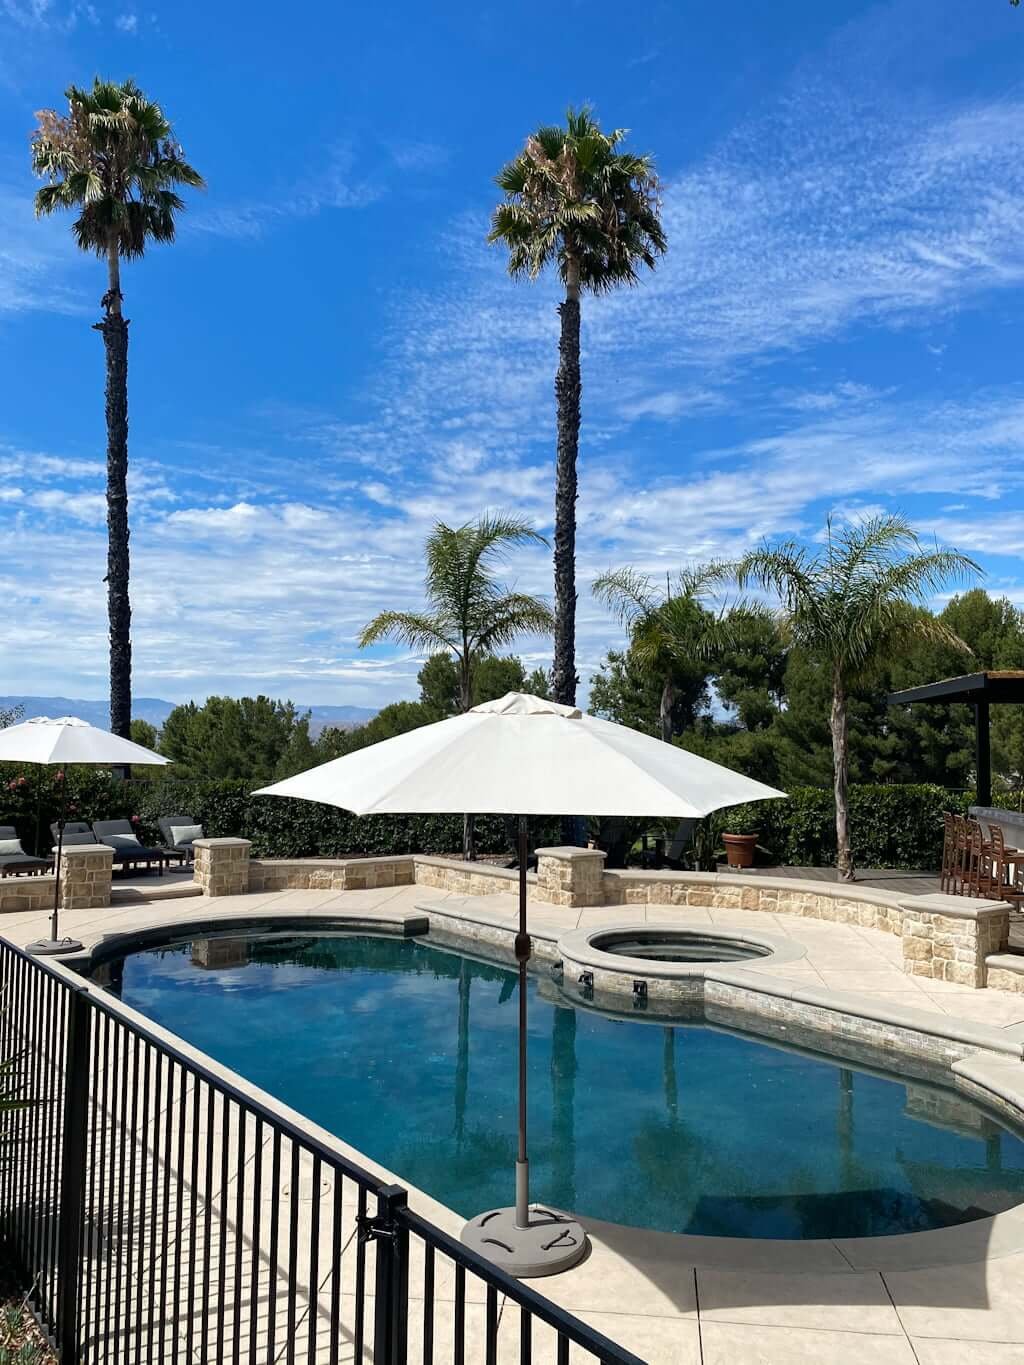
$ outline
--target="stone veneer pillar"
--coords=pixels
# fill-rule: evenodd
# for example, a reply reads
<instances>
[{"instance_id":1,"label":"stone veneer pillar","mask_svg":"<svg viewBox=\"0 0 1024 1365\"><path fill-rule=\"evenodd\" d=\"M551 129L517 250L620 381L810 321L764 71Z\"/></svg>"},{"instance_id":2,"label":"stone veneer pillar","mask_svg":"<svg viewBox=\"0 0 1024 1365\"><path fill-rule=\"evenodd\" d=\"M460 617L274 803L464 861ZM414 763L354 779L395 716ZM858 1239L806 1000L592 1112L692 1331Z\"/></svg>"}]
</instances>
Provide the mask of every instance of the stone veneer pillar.
<instances>
[{"instance_id":1,"label":"stone veneer pillar","mask_svg":"<svg viewBox=\"0 0 1024 1365\"><path fill-rule=\"evenodd\" d=\"M239 838L203 838L194 841L194 880L202 889L203 895L213 897L227 896L247 893L249 889L249 861L251 841Z\"/></svg>"},{"instance_id":2,"label":"stone veneer pillar","mask_svg":"<svg viewBox=\"0 0 1024 1365\"><path fill-rule=\"evenodd\" d=\"M1008 941L1010 907L1007 902L937 894L917 897L901 903L903 919L902 936L904 970L909 974L979 988L986 985L986 958L1004 950Z\"/></svg>"},{"instance_id":3,"label":"stone veneer pillar","mask_svg":"<svg viewBox=\"0 0 1024 1365\"><path fill-rule=\"evenodd\" d=\"M65 846L62 850L60 868L61 885L60 890L61 907L66 910L105 907L110 905L112 868L114 849L106 845L89 844Z\"/></svg>"},{"instance_id":4,"label":"stone veneer pillar","mask_svg":"<svg viewBox=\"0 0 1024 1365\"><path fill-rule=\"evenodd\" d=\"M537 849L537 900L553 904L572 907L604 905L603 883L605 852L600 850L570 846Z\"/></svg>"}]
</instances>

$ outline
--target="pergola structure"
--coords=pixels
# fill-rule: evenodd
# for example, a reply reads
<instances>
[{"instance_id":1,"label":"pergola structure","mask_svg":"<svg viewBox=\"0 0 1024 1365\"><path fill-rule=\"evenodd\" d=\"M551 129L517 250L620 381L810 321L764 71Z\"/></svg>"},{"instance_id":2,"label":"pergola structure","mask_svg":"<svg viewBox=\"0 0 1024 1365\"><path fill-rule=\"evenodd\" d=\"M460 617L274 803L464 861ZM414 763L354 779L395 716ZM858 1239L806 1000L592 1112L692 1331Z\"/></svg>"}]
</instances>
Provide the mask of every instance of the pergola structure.
<instances>
[{"instance_id":1,"label":"pergola structure","mask_svg":"<svg viewBox=\"0 0 1024 1365\"><path fill-rule=\"evenodd\" d=\"M918 703L959 703L973 705L975 717L975 744L977 804L983 807L991 807L990 706L994 704L1024 704L1024 671L985 671L930 683L892 693L886 698L891 706Z\"/></svg>"}]
</instances>

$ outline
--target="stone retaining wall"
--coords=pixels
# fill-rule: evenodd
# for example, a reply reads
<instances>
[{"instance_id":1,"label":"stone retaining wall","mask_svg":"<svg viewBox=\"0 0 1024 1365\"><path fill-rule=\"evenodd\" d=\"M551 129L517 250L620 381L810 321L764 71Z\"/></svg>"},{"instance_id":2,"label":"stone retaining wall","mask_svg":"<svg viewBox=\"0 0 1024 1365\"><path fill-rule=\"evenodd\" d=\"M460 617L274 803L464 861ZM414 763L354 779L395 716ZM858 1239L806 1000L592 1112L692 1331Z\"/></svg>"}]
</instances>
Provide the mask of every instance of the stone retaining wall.
<instances>
[{"instance_id":1,"label":"stone retaining wall","mask_svg":"<svg viewBox=\"0 0 1024 1365\"><path fill-rule=\"evenodd\" d=\"M990 954L998 954L1007 947L1009 926L1009 904L1001 901L983 901L940 895L919 898L903 903L903 944L904 970L909 974L978 988L988 985L986 960Z\"/></svg>"},{"instance_id":2,"label":"stone retaining wall","mask_svg":"<svg viewBox=\"0 0 1024 1365\"><path fill-rule=\"evenodd\" d=\"M655 873L615 871L603 873L603 902L607 904L654 904L736 909L746 911L789 914L876 929L901 935L903 918L900 899L888 893L850 889L836 882L834 891L828 885L771 877L679 872Z\"/></svg>"},{"instance_id":3,"label":"stone retaining wall","mask_svg":"<svg viewBox=\"0 0 1024 1365\"><path fill-rule=\"evenodd\" d=\"M249 890L255 892L273 892L292 889L333 890L341 891L369 889L413 884L415 879L413 860L409 855L392 857L335 860L327 859L280 860L254 859L249 863Z\"/></svg>"},{"instance_id":4,"label":"stone retaining wall","mask_svg":"<svg viewBox=\"0 0 1024 1365\"><path fill-rule=\"evenodd\" d=\"M52 875L36 876L21 876L0 878L0 915L8 913L28 912L52 909L54 893L54 879Z\"/></svg>"},{"instance_id":5,"label":"stone retaining wall","mask_svg":"<svg viewBox=\"0 0 1024 1365\"><path fill-rule=\"evenodd\" d=\"M904 970L910 974L975 987L1002 986L998 970L990 976L985 959L1007 948L1010 909L1006 903L940 895L901 899L889 893L844 885L725 873L603 871L604 854L597 850L565 847L538 849L538 873L527 875L532 900L569 910L598 905L658 905L786 914L875 929L902 937ZM249 841L236 839L196 840L195 880L209 896L302 889L344 891L417 884L465 896L514 895L518 886L518 871L489 864L420 855L357 859L249 859Z\"/></svg>"},{"instance_id":6,"label":"stone retaining wall","mask_svg":"<svg viewBox=\"0 0 1024 1365\"><path fill-rule=\"evenodd\" d=\"M411 855L409 860L414 866L414 880L416 884L465 895L515 894L518 889L518 870L505 868L483 862L471 864L461 860L423 855ZM528 874L529 895L534 899L538 899L536 874Z\"/></svg>"}]
</instances>

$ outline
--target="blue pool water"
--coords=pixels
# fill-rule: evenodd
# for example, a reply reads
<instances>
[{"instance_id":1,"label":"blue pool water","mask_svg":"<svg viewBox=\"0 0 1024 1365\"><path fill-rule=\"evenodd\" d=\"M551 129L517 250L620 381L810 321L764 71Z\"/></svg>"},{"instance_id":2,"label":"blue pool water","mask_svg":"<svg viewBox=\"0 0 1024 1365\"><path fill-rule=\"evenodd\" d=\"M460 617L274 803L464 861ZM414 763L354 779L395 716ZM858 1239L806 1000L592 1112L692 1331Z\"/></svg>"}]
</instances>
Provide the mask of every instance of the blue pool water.
<instances>
[{"instance_id":1,"label":"blue pool water","mask_svg":"<svg viewBox=\"0 0 1024 1365\"><path fill-rule=\"evenodd\" d=\"M531 980L529 1051L531 1162L534 1198L598 1219L679 1232L774 1238L872 1235L947 1226L1000 1210L1024 1200L1024 1142L965 1099L922 1083L887 1079L708 1026L620 1020L567 1004L549 980ZM122 999L466 1216L511 1201L515 1124L516 975L511 970L465 958L424 941L366 936L289 937L212 939L140 951L99 969Z\"/></svg>"}]
</instances>

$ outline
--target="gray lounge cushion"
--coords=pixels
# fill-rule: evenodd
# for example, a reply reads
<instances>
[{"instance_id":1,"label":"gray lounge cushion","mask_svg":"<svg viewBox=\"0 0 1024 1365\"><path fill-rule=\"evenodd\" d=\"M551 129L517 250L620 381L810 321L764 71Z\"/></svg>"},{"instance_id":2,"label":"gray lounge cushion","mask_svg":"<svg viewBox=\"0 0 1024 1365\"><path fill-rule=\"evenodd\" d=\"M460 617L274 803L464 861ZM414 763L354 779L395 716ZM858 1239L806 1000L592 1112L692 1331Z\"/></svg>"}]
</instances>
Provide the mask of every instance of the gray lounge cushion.
<instances>
[{"instance_id":1,"label":"gray lounge cushion","mask_svg":"<svg viewBox=\"0 0 1024 1365\"><path fill-rule=\"evenodd\" d=\"M95 836L89 831L71 831L65 829L62 842L66 846L92 845L98 842Z\"/></svg>"},{"instance_id":2,"label":"gray lounge cushion","mask_svg":"<svg viewBox=\"0 0 1024 1365\"><path fill-rule=\"evenodd\" d=\"M79 821L67 821L64 827L64 842L71 842L69 835L86 835L86 839L80 839L75 842L97 842L88 823ZM56 842L58 838L59 828L55 822L50 827L53 840Z\"/></svg>"},{"instance_id":3,"label":"gray lounge cushion","mask_svg":"<svg viewBox=\"0 0 1024 1365\"><path fill-rule=\"evenodd\" d=\"M141 848L140 842L135 834L117 833L97 835L101 842L116 849L124 848L129 849Z\"/></svg>"},{"instance_id":4,"label":"gray lounge cushion","mask_svg":"<svg viewBox=\"0 0 1024 1365\"><path fill-rule=\"evenodd\" d=\"M171 838L173 846L191 846L194 840L203 837L203 829L201 824L193 824L189 825L171 825L170 830Z\"/></svg>"}]
</instances>

